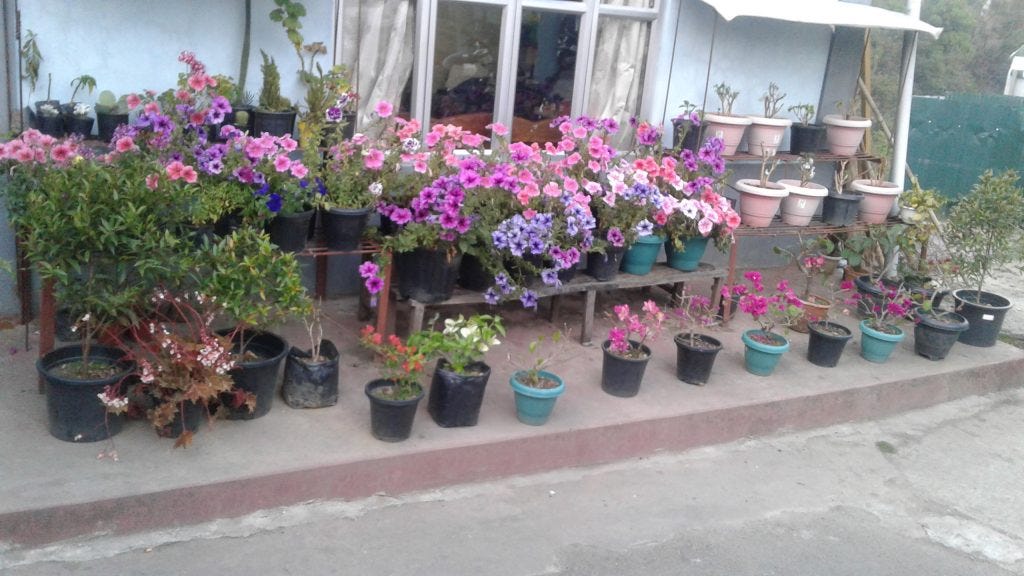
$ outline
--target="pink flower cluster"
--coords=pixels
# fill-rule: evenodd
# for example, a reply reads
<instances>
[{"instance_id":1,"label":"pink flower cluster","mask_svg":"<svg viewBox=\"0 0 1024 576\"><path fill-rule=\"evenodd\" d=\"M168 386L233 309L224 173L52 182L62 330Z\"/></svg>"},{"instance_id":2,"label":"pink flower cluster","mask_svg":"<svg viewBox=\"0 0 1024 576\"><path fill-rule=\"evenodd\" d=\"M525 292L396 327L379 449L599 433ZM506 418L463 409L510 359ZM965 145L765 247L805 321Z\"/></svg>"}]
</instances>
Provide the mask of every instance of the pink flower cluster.
<instances>
[{"instance_id":1,"label":"pink flower cluster","mask_svg":"<svg viewBox=\"0 0 1024 576\"><path fill-rule=\"evenodd\" d=\"M43 134L34 128L25 131L16 138L4 143L0 142L0 162L9 161L16 164L29 165L54 165L60 167L66 166L76 159L82 156L79 146L79 140L73 138L65 139L57 139L51 136Z\"/></svg>"},{"instance_id":2,"label":"pink flower cluster","mask_svg":"<svg viewBox=\"0 0 1024 576\"><path fill-rule=\"evenodd\" d=\"M765 333L769 333L778 325L787 326L791 324L799 317L802 304L788 284L786 280L779 281L773 292L767 294L761 273L756 271L749 271L743 274L749 285L739 284L722 288L722 297L727 298L739 296L738 306L741 311L751 316L760 326Z\"/></svg>"},{"instance_id":3,"label":"pink flower cluster","mask_svg":"<svg viewBox=\"0 0 1024 576\"><path fill-rule=\"evenodd\" d=\"M608 339L610 343L609 347L612 352L621 356L636 357L642 355L643 345L646 340L657 336L660 332L667 315L651 300L646 300L642 306L642 315L632 312L628 304L621 304L613 307L613 319L618 322L609 330Z\"/></svg>"}]
</instances>

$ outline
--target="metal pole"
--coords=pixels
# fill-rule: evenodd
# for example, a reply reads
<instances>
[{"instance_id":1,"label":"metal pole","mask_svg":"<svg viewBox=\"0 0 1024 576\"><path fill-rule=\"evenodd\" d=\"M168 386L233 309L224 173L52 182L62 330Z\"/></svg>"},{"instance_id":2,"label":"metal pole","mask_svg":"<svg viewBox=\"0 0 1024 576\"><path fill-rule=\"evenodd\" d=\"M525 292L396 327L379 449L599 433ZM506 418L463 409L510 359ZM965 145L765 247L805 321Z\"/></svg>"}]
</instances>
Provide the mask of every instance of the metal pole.
<instances>
[{"instance_id":1,"label":"metal pole","mask_svg":"<svg viewBox=\"0 0 1024 576\"><path fill-rule=\"evenodd\" d=\"M891 174L891 180L899 186L904 186L905 172L909 134L909 129L918 36L918 32L905 32L904 37L900 95L896 121ZM907 0L907 14L914 18L920 18L921 0Z\"/></svg>"}]
</instances>

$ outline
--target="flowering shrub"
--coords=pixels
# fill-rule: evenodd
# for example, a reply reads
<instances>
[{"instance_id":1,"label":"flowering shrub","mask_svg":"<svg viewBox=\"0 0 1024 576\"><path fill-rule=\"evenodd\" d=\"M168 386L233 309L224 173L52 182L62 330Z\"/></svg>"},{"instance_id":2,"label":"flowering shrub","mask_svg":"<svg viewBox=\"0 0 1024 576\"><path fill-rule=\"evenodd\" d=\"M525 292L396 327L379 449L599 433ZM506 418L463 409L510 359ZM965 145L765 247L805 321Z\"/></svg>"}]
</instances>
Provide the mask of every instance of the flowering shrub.
<instances>
[{"instance_id":1,"label":"flowering shrub","mask_svg":"<svg viewBox=\"0 0 1024 576\"><path fill-rule=\"evenodd\" d=\"M681 151L676 166L683 184L682 188L673 187L675 202L664 216L664 228L678 249L682 249L682 244L685 239L699 236L712 239L720 250L728 247L732 240L732 233L740 225L740 218L727 199L716 192L722 181L725 169L721 154L723 146L720 138L709 138L697 152L687 149Z\"/></svg>"},{"instance_id":2,"label":"flowering shrub","mask_svg":"<svg viewBox=\"0 0 1024 576\"><path fill-rule=\"evenodd\" d=\"M688 296L685 292L680 295L680 304L671 310L671 315L677 322L682 335L687 337L692 347L698 338L697 329L715 327L719 322L717 311L713 309L711 299L705 296L693 294Z\"/></svg>"},{"instance_id":3,"label":"flowering shrub","mask_svg":"<svg viewBox=\"0 0 1024 576\"><path fill-rule=\"evenodd\" d=\"M499 316L483 315L473 315L467 319L460 315L455 319L448 318L444 322L444 327L441 331L431 330L418 333L409 338L409 344L415 344L427 358L441 356L447 361L449 369L460 374L465 374L471 365L482 360L490 348L500 344L499 336L505 337L505 329Z\"/></svg>"},{"instance_id":4,"label":"flowering shrub","mask_svg":"<svg viewBox=\"0 0 1024 576\"><path fill-rule=\"evenodd\" d=\"M388 399L399 400L415 398L422 390L419 379L423 371L426 357L418 347L412 344L403 343L399 337L393 334L386 337L367 324L361 331L360 341L363 346L377 354L379 360L383 365L382 376L394 384L383 393Z\"/></svg>"},{"instance_id":5,"label":"flowering shrub","mask_svg":"<svg viewBox=\"0 0 1024 576\"><path fill-rule=\"evenodd\" d=\"M723 287L722 292L723 297L728 298L734 295L739 296L738 306L741 312L749 314L765 334L770 334L778 326L786 327L797 321L802 314L800 301L785 280L780 281L772 292L766 292L761 273L756 271L749 271L743 274L748 283Z\"/></svg>"},{"instance_id":6,"label":"flowering shrub","mask_svg":"<svg viewBox=\"0 0 1024 576\"><path fill-rule=\"evenodd\" d=\"M656 337L661 331L666 315L653 300L646 300L642 306L642 315L631 312L629 304L621 304L613 307L613 319L618 322L609 330L608 339L610 343L609 349L612 353L629 358L644 358L643 344L647 339Z\"/></svg>"},{"instance_id":7,"label":"flowering shrub","mask_svg":"<svg viewBox=\"0 0 1024 576\"><path fill-rule=\"evenodd\" d=\"M867 316L867 323L870 328L885 333L895 334L899 332L897 324L907 319L916 304L911 295L902 284L894 285L885 283L881 281L874 281L873 286L879 295L866 295L856 291L845 301L849 305L854 305ZM848 280L841 283L841 290L851 292L856 290L855 284Z\"/></svg>"}]
</instances>

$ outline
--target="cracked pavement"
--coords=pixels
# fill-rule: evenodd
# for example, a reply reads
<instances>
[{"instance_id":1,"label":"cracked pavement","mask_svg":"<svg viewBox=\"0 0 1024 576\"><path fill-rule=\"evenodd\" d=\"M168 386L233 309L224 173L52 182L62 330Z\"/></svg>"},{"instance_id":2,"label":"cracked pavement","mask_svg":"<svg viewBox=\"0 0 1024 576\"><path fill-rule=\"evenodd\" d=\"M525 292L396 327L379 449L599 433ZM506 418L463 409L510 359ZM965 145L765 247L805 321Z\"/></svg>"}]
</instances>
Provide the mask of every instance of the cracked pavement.
<instances>
[{"instance_id":1,"label":"cracked pavement","mask_svg":"<svg viewBox=\"0 0 1024 576\"><path fill-rule=\"evenodd\" d=\"M886 419L763 438L587 468L573 469L391 497L384 494L356 502L316 502L173 530L60 544L37 550L0 550L0 568L12 575L222 573L231 574L606 575L955 575L1024 575L1024 432L1024 391L1016 390L983 397L972 397Z\"/></svg>"}]
</instances>

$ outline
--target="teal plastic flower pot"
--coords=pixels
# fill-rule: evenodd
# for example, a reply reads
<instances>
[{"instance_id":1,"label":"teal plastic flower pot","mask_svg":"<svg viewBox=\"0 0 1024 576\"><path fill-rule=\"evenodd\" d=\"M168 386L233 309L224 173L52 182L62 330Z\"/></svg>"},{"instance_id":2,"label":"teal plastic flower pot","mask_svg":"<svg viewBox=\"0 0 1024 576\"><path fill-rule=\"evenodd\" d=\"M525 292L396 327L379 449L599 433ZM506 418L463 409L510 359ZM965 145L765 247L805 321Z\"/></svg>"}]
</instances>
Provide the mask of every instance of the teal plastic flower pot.
<instances>
[{"instance_id":1,"label":"teal plastic flower pot","mask_svg":"<svg viewBox=\"0 0 1024 576\"><path fill-rule=\"evenodd\" d=\"M673 241L668 241L665 245L667 259L667 263L671 268L683 271L692 271L697 269L707 247L709 238L705 237L691 237L683 241L684 251L676 251Z\"/></svg>"},{"instance_id":2,"label":"teal plastic flower pot","mask_svg":"<svg viewBox=\"0 0 1024 576\"><path fill-rule=\"evenodd\" d=\"M514 392L517 417L522 423L539 427L547 422L553 410L558 397L565 391L564 381L557 375L544 371L539 372L539 376L557 384L551 388L537 388L526 385L520 380L520 376L524 374L521 370L510 376L510 384Z\"/></svg>"},{"instance_id":3,"label":"teal plastic flower pot","mask_svg":"<svg viewBox=\"0 0 1024 576\"><path fill-rule=\"evenodd\" d=\"M905 333L900 328L893 326L889 327L899 332L892 334L874 329L868 326L868 320L862 320L859 325L862 334L861 343L861 356L869 361L877 363L883 363L889 358L898 343L903 340Z\"/></svg>"},{"instance_id":4,"label":"teal plastic flower pot","mask_svg":"<svg viewBox=\"0 0 1024 576\"><path fill-rule=\"evenodd\" d=\"M665 242L665 238L659 236L651 235L649 236L639 237L636 241L626 252L623 256L621 267L621 271L627 273L637 275L645 275L650 273L657 258L661 250L661 245Z\"/></svg>"},{"instance_id":5,"label":"teal plastic flower pot","mask_svg":"<svg viewBox=\"0 0 1024 576\"><path fill-rule=\"evenodd\" d=\"M745 345L744 361L746 370L752 374L762 376L768 376L772 374L782 356L789 348L789 342L783 337L777 334L767 333L759 329L752 329L744 332L741 338ZM768 338L778 344L770 344L757 340L760 338Z\"/></svg>"}]
</instances>

